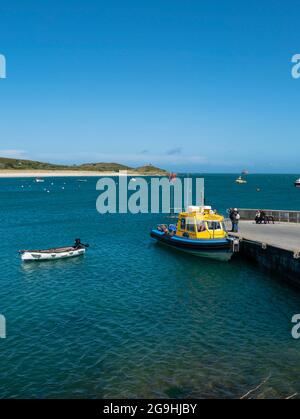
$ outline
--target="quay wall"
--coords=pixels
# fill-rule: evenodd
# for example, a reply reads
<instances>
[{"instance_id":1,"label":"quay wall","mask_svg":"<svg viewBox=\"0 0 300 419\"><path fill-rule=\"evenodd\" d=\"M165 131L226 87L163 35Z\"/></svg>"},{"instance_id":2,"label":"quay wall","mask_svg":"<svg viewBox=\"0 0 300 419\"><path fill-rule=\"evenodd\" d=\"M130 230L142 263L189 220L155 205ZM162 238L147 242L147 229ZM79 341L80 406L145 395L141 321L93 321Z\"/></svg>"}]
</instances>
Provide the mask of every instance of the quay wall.
<instances>
[{"instance_id":1,"label":"quay wall","mask_svg":"<svg viewBox=\"0 0 300 419\"><path fill-rule=\"evenodd\" d=\"M253 261L271 273L275 273L284 280L297 287L300 288L300 255L299 253L262 243L262 242L248 240L243 238L240 243L240 255Z\"/></svg>"}]
</instances>

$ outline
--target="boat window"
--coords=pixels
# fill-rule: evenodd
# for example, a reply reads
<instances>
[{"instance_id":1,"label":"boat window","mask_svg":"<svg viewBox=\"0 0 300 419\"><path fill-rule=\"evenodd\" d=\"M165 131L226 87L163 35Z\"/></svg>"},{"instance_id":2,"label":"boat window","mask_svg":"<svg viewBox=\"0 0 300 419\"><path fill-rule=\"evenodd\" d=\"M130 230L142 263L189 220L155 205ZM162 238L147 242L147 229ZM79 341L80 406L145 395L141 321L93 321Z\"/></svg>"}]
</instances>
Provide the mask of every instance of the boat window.
<instances>
[{"instance_id":1,"label":"boat window","mask_svg":"<svg viewBox=\"0 0 300 419\"><path fill-rule=\"evenodd\" d=\"M190 232L195 232L195 221L193 217L190 217L186 219L186 230Z\"/></svg>"},{"instance_id":2,"label":"boat window","mask_svg":"<svg viewBox=\"0 0 300 419\"><path fill-rule=\"evenodd\" d=\"M188 222L186 227L187 231L194 232L195 232L195 226L194 222Z\"/></svg>"},{"instance_id":3,"label":"boat window","mask_svg":"<svg viewBox=\"0 0 300 419\"><path fill-rule=\"evenodd\" d=\"M197 221L197 230L198 232L202 232L206 231L206 227L205 222L201 221Z\"/></svg>"},{"instance_id":4,"label":"boat window","mask_svg":"<svg viewBox=\"0 0 300 419\"><path fill-rule=\"evenodd\" d=\"M220 222L214 221L208 221L207 224L209 230L222 230L222 227Z\"/></svg>"}]
</instances>

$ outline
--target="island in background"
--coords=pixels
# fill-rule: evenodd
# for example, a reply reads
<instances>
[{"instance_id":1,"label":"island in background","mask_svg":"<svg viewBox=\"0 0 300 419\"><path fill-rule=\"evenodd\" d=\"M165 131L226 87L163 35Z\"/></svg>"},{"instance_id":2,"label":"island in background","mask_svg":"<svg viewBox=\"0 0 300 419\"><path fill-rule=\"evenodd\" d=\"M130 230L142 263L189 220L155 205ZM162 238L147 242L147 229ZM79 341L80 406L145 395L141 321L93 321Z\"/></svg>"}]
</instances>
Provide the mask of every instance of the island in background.
<instances>
[{"instance_id":1,"label":"island in background","mask_svg":"<svg viewBox=\"0 0 300 419\"><path fill-rule=\"evenodd\" d=\"M117 175L119 171L127 171L128 175L145 176L165 176L169 173L166 170L158 168L150 164L136 168L116 163L88 163L77 165L61 165L41 162L28 160L7 158L0 157L0 177L32 177L55 176L80 176Z\"/></svg>"}]
</instances>

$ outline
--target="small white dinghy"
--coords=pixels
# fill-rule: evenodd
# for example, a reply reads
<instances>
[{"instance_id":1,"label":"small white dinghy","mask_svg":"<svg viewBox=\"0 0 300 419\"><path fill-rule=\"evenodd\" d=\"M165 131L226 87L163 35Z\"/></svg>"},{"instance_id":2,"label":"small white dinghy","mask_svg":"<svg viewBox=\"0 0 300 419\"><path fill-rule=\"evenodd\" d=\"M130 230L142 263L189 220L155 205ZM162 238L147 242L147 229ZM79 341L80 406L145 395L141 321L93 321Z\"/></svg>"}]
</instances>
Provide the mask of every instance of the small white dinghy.
<instances>
[{"instance_id":1,"label":"small white dinghy","mask_svg":"<svg viewBox=\"0 0 300 419\"><path fill-rule=\"evenodd\" d=\"M86 249L89 245L81 243L80 239L76 239L74 245L67 247L55 248L43 250L23 250L19 251L22 261L26 262L31 261L40 261L61 259L74 257L84 255L86 251Z\"/></svg>"}]
</instances>

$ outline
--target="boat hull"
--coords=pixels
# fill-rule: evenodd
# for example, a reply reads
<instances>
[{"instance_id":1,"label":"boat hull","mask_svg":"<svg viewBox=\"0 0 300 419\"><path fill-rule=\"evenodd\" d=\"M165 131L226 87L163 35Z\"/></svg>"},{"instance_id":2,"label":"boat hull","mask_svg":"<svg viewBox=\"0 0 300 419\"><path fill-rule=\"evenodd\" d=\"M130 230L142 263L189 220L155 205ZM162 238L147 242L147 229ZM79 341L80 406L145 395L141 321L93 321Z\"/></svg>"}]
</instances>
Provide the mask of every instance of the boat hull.
<instances>
[{"instance_id":1,"label":"boat hull","mask_svg":"<svg viewBox=\"0 0 300 419\"><path fill-rule=\"evenodd\" d=\"M24 251L21 255L21 259L25 262L54 260L61 259L76 257L84 255L86 249L82 248L80 249L76 249L58 252L52 251L54 252L46 252L40 251L42 252L34 251Z\"/></svg>"},{"instance_id":2,"label":"boat hull","mask_svg":"<svg viewBox=\"0 0 300 419\"><path fill-rule=\"evenodd\" d=\"M227 238L225 239L193 240L169 235L159 231L160 230L151 230L151 237L155 239L160 243L177 250L185 252L198 257L203 257L223 261L229 261L233 254L233 244L232 239Z\"/></svg>"}]
</instances>

